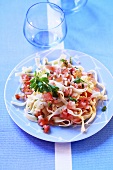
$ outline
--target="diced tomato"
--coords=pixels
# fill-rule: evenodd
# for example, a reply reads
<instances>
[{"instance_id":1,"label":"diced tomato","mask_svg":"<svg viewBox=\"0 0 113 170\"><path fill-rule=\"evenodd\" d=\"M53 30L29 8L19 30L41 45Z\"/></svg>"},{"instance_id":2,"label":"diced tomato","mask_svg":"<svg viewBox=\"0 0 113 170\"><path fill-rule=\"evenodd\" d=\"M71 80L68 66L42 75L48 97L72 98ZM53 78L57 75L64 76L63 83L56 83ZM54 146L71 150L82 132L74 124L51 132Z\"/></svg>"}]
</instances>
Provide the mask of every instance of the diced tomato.
<instances>
[{"instance_id":1,"label":"diced tomato","mask_svg":"<svg viewBox=\"0 0 113 170\"><path fill-rule=\"evenodd\" d=\"M25 81L24 84L25 86L29 86L30 85L30 81Z\"/></svg>"},{"instance_id":2,"label":"diced tomato","mask_svg":"<svg viewBox=\"0 0 113 170\"><path fill-rule=\"evenodd\" d=\"M51 80L53 79L54 75L49 75L48 79Z\"/></svg>"},{"instance_id":3,"label":"diced tomato","mask_svg":"<svg viewBox=\"0 0 113 170\"><path fill-rule=\"evenodd\" d=\"M27 98L27 95L33 94L31 93L33 92L31 88L30 90L30 81L31 77L26 74L23 74L21 77L23 82L23 86L24 87L20 88L21 92L23 92L26 96Z\"/></svg>"},{"instance_id":4,"label":"diced tomato","mask_svg":"<svg viewBox=\"0 0 113 170\"><path fill-rule=\"evenodd\" d=\"M29 91L25 92L25 95L31 95L32 93L32 91L27 92Z\"/></svg>"},{"instance_id":5,"label":"diced tomato","mask_svg":"<svg viewBox=\"0 0 113 170\"><path fill-rule=\"evenodd\" d=\"M74 83L73 87L74 86L77 90L78 88L78 84Z\"/></svg>"},{"instance_id":6,"label":"diced tomato","mask_svg":"<svg viewBox=\"0 0 113 170\"><path fill-rule=\"evenodd\" d=\"M73 122L74 123L82 122L80 121L82 120L78 117L74 117Z\"/></svg>"},{"instance_id":7,"label":"diced tomato","mask_svg":"<svg viewBox=\"0 0 113 170\"><path fill-rule=\"evenodd\" d=\"M96 87L93 89L97 92L100 92L100 89L97 87Z\"/></svg>"},{"instance_id":8,"label":"diced tomato","mask_svg":"<svg viewBox=\"0 0 113 170\"><path fill-rule=\"evenodd\" d=\"M91 93L87 91L86 90L87 96L87 97L91 97L92 93Z\"/></svg>"},{"instance_id":9,"label":"diced tomato","mask_svg":"<svg viewBox=\"0 0 113 170\"><path fill-rule=\"evenodd\" d=\"M66 68L64 69L62 69L62 74L68 73L68 69Z\"/></svg>"},{"instance_id":10,"label":"diced tomato","mask_svg":"<svg viewBox=\"0 0 113 170\"><path fill-rule=\"evenodd\" d=\"M69 101L67 105L67 108L71 110L76 110L76 106L74 101Z\"/></svg>"},{"instance_id":11,"label":"diced tomato","mask_svg":"<svg viewBox=\"0 0 113 170\"><path fill-rule=\"evenodd\" d=\"M63 80L62 76L55 78L55 81L59 82L63 81Z\"/></svg>"},{"instance_id":12,"label":"diced tomato","mask_svg":"<svg viewBox=\"0 0 113 170\"><path fill-rule=\"evenodd\" d=\"M72 89L65 89L64 91L64 95L65 97L73 95L72 94Z\"/></svg>"},{"instance_id":13,"label":"diced tomato","mask_svg":"<svg viewBox=\"0 0 113 170\"><path fill-rule=\"evenodd\" d=\"M50 131L50 126L48 125L44 125L43 128L44 133L49 133Z\"/></svg>"},{"instance_id":14,"label":"diced tomato","mask_svg":"<svg viewBox=\"0 0 113 170\"><path fill-rule=\"evenodd\" d=\"M46 118L42 118L38 119L38 124L41 126L47 125L48 123L48 119Z\"/></svg>"},{"instance_id":15,"label":"diced tomato","mask_svg":"<svg viewBox=\"0 0 113 170\"><path fill-rule=\"evenodd\" d=\"M55 126L53 125L55 125L54 120L50 119L49 121L49 125Z\"/></svg>"},{"instance_id":16,"label":"diced tomato","mask_svg":"<svg viewBox=\"0 0 113 170\"><path fill-rule=\"evenodd\" d=\"M56 104L60 103L59 102L59 100L55 99L54 99L53 103Z\"/></svg>"},{"instance_id":17,"label":"diced tomato","mask_svg":"<svg viewBox=\"0 0 113 170\"><path fill-rule=\"evenodd\" d=\"M70 93L69 89L65 89L64 91L64 95L66 98L69 94L70 95L69 91Z\"/></svg>"},{"instance_id":18,"label":"diced tomato","mask_svg":"<svg viewBox=\"0 0 113 170\"><path fill-rule=\"evenodd\" d=\"M28 81L32 78L26 74L23 74L21 77L23 81Z\"/></svg>"},{"instance_id":19,"label":"diced tomato","mask_svg":"<svg viewBox=\"0 0 113 170\"><path fill-rule=\"evenodd\" d=\"M70 71L70 73L74 75L76 70L76 68L71 68Z\"/></svg>"},{"instance_id":20,"label":"diced tomato","mask_svg":"<svg viewBox=\"0 0 113 170\"><path fill-rule=\"evenodd\" d=\"M67 110L65 110L60 114L60 118L64 119L73 120L74 116L68 113Z\"/></svg>"},{"instance_id":21,"label":"diced tomato","mask_svg":"<svg viewBox=\"0 0 113 170\"><path fill-rule=\"evenodd\" d=\"M68 74L67 78L69 82L70 81L72 80L72 75Z\"/></svg>"},{"instance_id":22,"label":"diced tomato","mask_svg":"<svg viewBox=\"0 0 113 170\"><path fill-rule=\"evenodd\" d=\"M30 92L28 93L32 94L33 91L31 91L33 90L29 88L31 87L25 86L22 88L21 87L21 91L24 93Z\"/></svg>"},{"instance_id":23,"label":"diced tomato","mask_svg":"<svg viewBox=\"0 0 113 170\"><path fill-rule=\"evenodd\" d=\"M20 99L20 95L18 94L16 94L15 97L18 101Z\"/></svg>"},{"instance_id":24,"label":"diced tomato","mask_svg":"<svg viewBox=\"0 0 113 170\"><path fill-rule=\"evenodd\" d=\"M56 75L61 74L61 68L58 68L54 71L58 74Z\"/></svg>"},{"instance_id":25,"label":"diced tomato","mask_svg":"<svg viewBox=\"0 0 113 170\"><path fill-rule=\"evenodd\" d=\"M82 97L78 100L78 104L77 107L80 108L86 108L88 106L89 102L87 97Z\"/></svg>"},{"instance_id":26,"label":"diced tomato","mask_svg":"<svg viewBox=\"0 0 113 170\"><path fill-rule=\"evenodd\" d=\"M73 120L73 118L74 116L70 114L69 114L67 118L67 119L72 120Z\"/></svg>"},{"instance_id":27,"label":"diced tomato","mask_svg":"<svg viewBox=\"0 0 113 170\"><path fill-rule=\"evenodd\" d=\"M72 123L77 123L81 121L82 120L78 117L75 117L67 112L68 111L63 111L60 116L60 118L70 120L74 122Z\"/></svg>"},{"instance_id":28,"label":"diced tomato","mask_svg":"<svg viewBox=\"0 0 113 170\"><path fill-rule=\"evenodd\" d=\"M26 99L25 95L19 94L15 94L15 98L18 100L22 100Z\"/></svg>"},{"instance_id":29,"label":"diced tomato","mask_svg":"<svg viewBox=\"0 0 113 170\"><path fill-rule=\"evenodd\" d=\"M45 93L42 95L42 98L46 101L53 101L53 97L51 93L49 92Z\"/></svg>"},{"instance_id":30,"label":"diced tomato","mask_svg":"<svg viewBox=\"0 0 113 170\"><path fill-rule=\"evenodd\" d=\"M34 114L36 117L37 117L43 114L41 113L43 112L39 111Z\"/></svg>"},{"instance_id":31,"label":"diced tomato","mask_svg":"<svg viewBox=\"0 0 113 170\"><path fill-rule=\"evenodd\" d=\"M67 111L68 110L64 110L60 115L61 118L63 119L67 119L68 115L69 115Z\"/></svg>"},{"instance_id":32,"label":"diced tomato","mask_svg":"<svg viewBox=\"0 0 113 170\"><path fill-rule=\"evenodd\" d=\"M46 68L53 72L55 72L56 68L55 66L47 65L46 64Z\"/></svg>"}]
</instances>

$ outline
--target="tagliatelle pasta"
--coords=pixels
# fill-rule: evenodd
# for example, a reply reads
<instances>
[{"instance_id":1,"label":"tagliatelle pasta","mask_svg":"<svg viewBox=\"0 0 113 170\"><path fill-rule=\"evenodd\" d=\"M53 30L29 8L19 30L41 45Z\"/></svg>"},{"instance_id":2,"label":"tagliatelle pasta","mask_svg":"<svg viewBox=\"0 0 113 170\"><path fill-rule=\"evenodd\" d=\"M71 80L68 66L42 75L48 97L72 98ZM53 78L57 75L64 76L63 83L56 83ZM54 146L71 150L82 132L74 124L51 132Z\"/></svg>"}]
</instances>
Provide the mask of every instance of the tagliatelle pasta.
<instances>
[{"instance_id":1,"label":"tagliatelle pasta","mask_svg":"<svg viewBox=\"0 0 113 170\"><path fill-rule=\"evenodd\" d=\"M71 60L66 58L66 55L62 55L56 60L52 61L48 61L45 57L41 65L39 58L34 59L37 67L34 73L32 71L32 67L26 67L22 68L22 72L16 73L16 76L20 76L22 85L19 94L15 94L16 100L23 100L20 102L16 102L12 101L12 104L20 106L25 106L24 113L27 118L32 121L37 122L41 126L42 126L45 133L48 133L50 129L50 125L61 126L66 127L76 125L81 125L81 131L84 132L86 131L85 125L91 123L95 119L96 115L96 109L99 101L107 100L106 91L104 85L98 82L97 74L95 70L90 70L86 73L83 67L79 66L72 65Z\"/></svg>"}]
</instances>

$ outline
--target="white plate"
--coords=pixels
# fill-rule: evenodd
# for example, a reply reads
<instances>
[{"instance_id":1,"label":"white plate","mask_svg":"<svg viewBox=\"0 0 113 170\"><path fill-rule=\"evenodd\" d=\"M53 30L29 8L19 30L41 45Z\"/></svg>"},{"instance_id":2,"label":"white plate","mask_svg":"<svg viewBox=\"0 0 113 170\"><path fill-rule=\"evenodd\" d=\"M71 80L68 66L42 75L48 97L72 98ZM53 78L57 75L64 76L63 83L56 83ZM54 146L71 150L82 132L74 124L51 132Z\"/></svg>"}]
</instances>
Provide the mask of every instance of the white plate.
<instances>
[{"instance_id":1,"label":"white plate","mask_svg":"<svg viewBox=\"0 0 113 170\"><path fill-rule=\"evenodd\" d=\"M9 114L15 123L22 129L29 134L41 139L48 141L55 142L71 142L81 140L91 136L101 130L109 121L112 117L113 113L112 105L113 107L113 89L112 91L113 78L111 74L105 66L100 62L94 58L86 54L77 51L62 49L64 50L58 49L54 49L56 50L49 50L42 52L34 54L31 56L26 58L22 61L13 69L8 78L5 86L4 95L5 102L7 110ZM106 107L107 105L107 110L104 112L101 111L101 107L97 107L97 115L94 121L87 128L87 132L85 133L81 133L80 128L80 126L74 127L65 128L63 127L51 127L51 133L49 134L44 134L40 126L36 123L30 121L23 116L24 108L19 107L15 107L15 106L11 104L12 97L14 101L14 97L15 93L19 92L20 83L19 82L19 78L15 77L15 73L21 71L22 66L33 66L33 67L35 71L35 57L40 57L41 59L46 56L49 60L53 60L57 58L62 54L60 53L66 53L68 57L72 56L73 58L73 62L76 64L80 60L80 64L84 67L86 71L93 69L98 73L99 82L101 82L105 85L107 92L108 98L109 100L105 102Z\"/></svg>"}]
</instances>

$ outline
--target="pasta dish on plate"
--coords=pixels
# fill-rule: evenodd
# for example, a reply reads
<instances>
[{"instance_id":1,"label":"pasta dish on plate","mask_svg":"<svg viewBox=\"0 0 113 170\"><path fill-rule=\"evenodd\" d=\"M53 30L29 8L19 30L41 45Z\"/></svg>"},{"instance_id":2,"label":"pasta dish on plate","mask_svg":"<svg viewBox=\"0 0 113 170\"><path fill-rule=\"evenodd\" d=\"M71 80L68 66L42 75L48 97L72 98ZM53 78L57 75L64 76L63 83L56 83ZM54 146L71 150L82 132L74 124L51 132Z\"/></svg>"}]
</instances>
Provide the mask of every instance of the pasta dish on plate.
<instances>
[{"instance_id":1,"label":"pasta dish on plate","mask_svg":"<svg viewBox=\"0 0 113 170\"><path fill-rule=\"evenodd\" d=\"M85 125L89 124L95 119L96 115L96 109L99 101L107 100L106 90L103 84L98 82L98 76L96 70L89 70L87 73L82 66L78 65L73 65L71 56L68 60L66 55L63 54L57 59L49 62L47 58L43 58L42 64L40 61L40 58L35 58L37 69L33 72L32 67L23 67L21 72L15 74L15 76L20 76L21 85L20 92L21 93L15 94L16 99L20 102L11 101L13 105L21 106L25 106L24 112L25 116L30 120L38 123L42 128L45 133L49 133L50 130L50 126L60 126L67 127L71 126L80 125L81 127L81 131L84 132L86 131ZM103 106L103 112L106 108L106 106Z\"/></svg>"}]
</instances>

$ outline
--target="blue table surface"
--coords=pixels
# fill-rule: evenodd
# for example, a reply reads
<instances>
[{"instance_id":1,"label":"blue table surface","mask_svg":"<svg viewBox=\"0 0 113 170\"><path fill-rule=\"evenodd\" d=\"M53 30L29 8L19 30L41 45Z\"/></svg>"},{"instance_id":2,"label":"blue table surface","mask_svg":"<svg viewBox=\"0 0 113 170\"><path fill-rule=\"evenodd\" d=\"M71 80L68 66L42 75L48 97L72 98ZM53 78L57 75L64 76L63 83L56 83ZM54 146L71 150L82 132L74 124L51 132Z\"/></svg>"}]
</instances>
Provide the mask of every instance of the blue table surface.
<instances>
[{"instance_id":1,"label":"blue table surface","mask_svg":"<svg viewBox=\"0 0 113 170\"><path fill-rule=\"evenodd\" d=\"M37 169L44 170L55 170L55 150L54 143L41 140L34 137L28 134L19 128L12 120L8 114L5 106L4 99L4 88L6 80L9 74L14 67L22 60L26 57L38 51L38 49L29 44L24 37L22 32L25 15L28 8L34 3L39 2L39 0L10 0L12 1L5 0L1 0L0 3L0 76L1 74L0 83L0 170L33 170ZM79 12L68 15L66 15L66 19L68 26L68 30L67 35L64 41L64 47L67 49L71 49L83 52L88 54L94 57L103 63L110 71L113 75L113 0L88 0L87 5ZM73 170L113 170L113 119L111 119L109 123L99 132L91 137L71 144L72 150L72 164Z\"/></svg>"}]
</instances>

